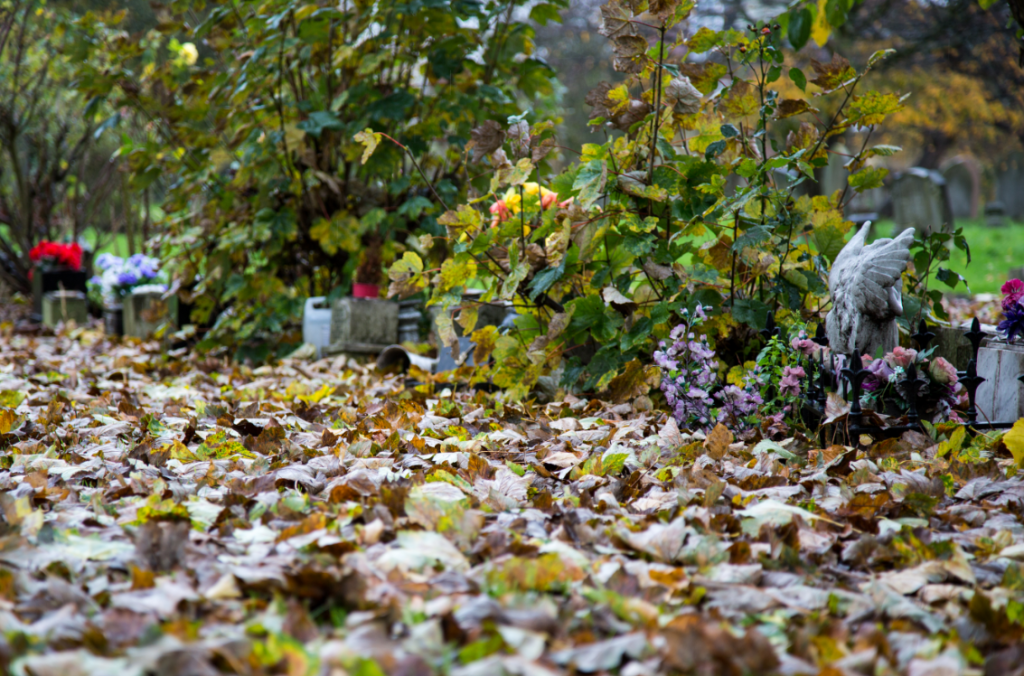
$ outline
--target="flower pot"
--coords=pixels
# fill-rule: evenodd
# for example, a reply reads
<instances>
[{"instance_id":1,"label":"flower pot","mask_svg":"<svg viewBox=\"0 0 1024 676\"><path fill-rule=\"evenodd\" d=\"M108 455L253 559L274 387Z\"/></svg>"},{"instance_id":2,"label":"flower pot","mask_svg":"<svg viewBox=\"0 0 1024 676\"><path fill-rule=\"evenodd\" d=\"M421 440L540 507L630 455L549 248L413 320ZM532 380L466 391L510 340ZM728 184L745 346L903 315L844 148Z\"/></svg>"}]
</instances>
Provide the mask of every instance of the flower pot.
<instances>
[{"instance_id":1,"label":"flower pot","mask_svg":"<svg viewBox=\"0 0 1024 676\"><path fill-rule=\"evenodd\" d=\"M33 313L32 318L36 321L42 321L42 311L43 297L46 293L63 290L68 291L78 291L84 294L87 292L87 276L85 272L68 268L52 267L38 267L34 269L32 281L33 295Z\"/></svg>"},{"instance_id":2,"label":"flower pot","mask_svg":"<svg viewBox=\"0 0 1024 676\"><path fill-rule=\"evenodd\" d=\"M378 298L380 294L380 289L379 285L373 284L354 283L353 286L352 297L357 298Z\"/></svg>"},{"instance_id":3,"label":"flower pot","mask_svg":"<svg viewBox=\"0 0 1024 676\"><path fill-rule=\"evenodd\" d=\"M103 307L103 315L105 331L108 336L122 336L124 332L123 317L123 307L119 305Z\"/></svg>"}]
</instances>

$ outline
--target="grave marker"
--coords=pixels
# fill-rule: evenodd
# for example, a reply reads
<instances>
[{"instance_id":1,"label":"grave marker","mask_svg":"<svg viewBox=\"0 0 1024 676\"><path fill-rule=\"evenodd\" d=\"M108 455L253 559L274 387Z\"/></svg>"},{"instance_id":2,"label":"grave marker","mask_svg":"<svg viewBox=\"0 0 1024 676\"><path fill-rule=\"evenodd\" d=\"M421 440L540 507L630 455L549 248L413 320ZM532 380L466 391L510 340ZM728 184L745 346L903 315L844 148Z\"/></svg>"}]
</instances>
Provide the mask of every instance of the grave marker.
<instances>
[{"instance_id":1,"label":"grave marker","mask_svg":"<svg viewBox=\"0 0 1024 676\"><path fill-rule=\"evenodd\" d=\"M941 231L950 232L954 222L945 180L939 172L920 168L912 168L898 176L893 184L893 200L895 227L894 234L910 227L915 228L922 236Z\"/></svg>"}]
</instances>

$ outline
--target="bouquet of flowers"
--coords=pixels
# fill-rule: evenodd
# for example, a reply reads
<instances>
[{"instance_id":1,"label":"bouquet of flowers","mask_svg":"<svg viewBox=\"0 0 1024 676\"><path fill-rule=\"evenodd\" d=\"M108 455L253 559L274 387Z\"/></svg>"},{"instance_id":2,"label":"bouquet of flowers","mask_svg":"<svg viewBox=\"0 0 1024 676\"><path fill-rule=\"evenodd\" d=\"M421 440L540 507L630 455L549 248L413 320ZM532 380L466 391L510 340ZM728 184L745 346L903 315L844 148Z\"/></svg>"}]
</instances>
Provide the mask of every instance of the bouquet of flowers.
<instances>
[{"instance_id":1,"label":"bouquet of flowers","mask_svg":"<svg viewBox=\"0 0 1024 676\"><path fill-rule=\"evenodd\" d=\"M119 303L134 290L153 290L163 292L168 288L160 279L159 264L157 259L140 254L135 254L126 259L105 252L97 257L96 266L101 273L88 280L90 284L99 291L105 305L113 305Z\"/></svg>"},{"instance_id":2,"label":"bouquet of flowers","mask_svg":"<svg viewBox=\"0 0 1024 676\"><path fill-rule=\"evenodd\" d=\"M1024 282L1019 279L1013 279L1008 281L1001 287L1001 291L1004 295L1002 306L1004 318L997 326L998 330L1003 333L1007 342L1012 344L1018 336L1024 335L1024 293Z\"/></svg>"},{"instance_id":3,"label":"bouquet of flowers","mask_svg":"<svg viewBox=\"0 0 1024 676\"><path fill-rule=\"evenodd\" d=\"M30 259L39 266L47 268L64 267L77 271L81 269L82 261L82 248L78 243L62 244L43 240L29 251Z\"/></svg>"}]
</instances>

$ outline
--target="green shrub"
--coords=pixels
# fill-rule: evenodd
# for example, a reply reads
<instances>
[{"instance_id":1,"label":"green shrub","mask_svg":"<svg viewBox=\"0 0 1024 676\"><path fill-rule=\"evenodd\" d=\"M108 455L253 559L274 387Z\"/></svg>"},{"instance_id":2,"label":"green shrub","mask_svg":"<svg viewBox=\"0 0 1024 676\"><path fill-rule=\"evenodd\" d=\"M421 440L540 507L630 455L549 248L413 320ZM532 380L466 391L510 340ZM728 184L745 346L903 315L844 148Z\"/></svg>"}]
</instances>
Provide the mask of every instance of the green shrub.
<instances>
[{"instance_id":1,"label":"green shrub","mask_svg":"<svg viewBox=\"0 0 1024 676\"><path fill-rule=\"evenodd\" d=\"M786 64L784 37L800 48L809 38L828 39L829 22L843 17L817 18L814 5L796 6L779 21L751 27L746 33L700 29L688 39L674 28L689 15L695 3L682 0L641 3L612 0L602 7L602 34L614 42L615 69L628 77L618 85L603 83L586 97L593 110L590 124L612 134L605 143L584 144L578 161L556 177L540 179L551 126L510 119L507 128L491 125L476 130L477 148L489 157L488 174L478 187L489 199L460 205L438 219L448 228L444 260L433 261L433 251L408 252L391 268L392 295L402 296L432 286L431 303L441 305L440 336L454 346L456 321L468 333L476 327L476 308L461 304L462 289L471 278L486 288L483 300L514 300L520 313L515 330L501 336L492 328L475 329L476 363L493 355L493 365L476 372L523 397L541 375L564 368L562 382L622 400L647 391L658 377L649 359L655 343L670 332L680 309L700 304L714 308L705 328L719 344L718 354L730 365L753 359L761 345L757 335L772 310L780 322L820 318L827 304L827 273L852 224L843 218L842 205L857 192L880 186L887 170L866 165L868 158L893 154L899 148L870 145L871 130L903 105L899 96L858 89L863 76L887 53L876 53L859 72L837 53L828 63L813 62L813 75ZM850 189L825 196L797 196L796 188L828 162L829 138L856 131L863 141L848 162ZM670 62L669 55L684 51L701 59ZM557 193L557 200L547 199L538 184ZM781 170L793 177L786 186L778 181ZM484 215L479 202L486 201L495 217ZM791 98L779 92L787 78Z\"/></svg>"},{"instance_id":2,"label":"green shrub","mask_svg":"<svg viewBox=\"0 0 1024 676\"><path fill-rule=\"evenodd\" d=\"M412 231L440 233L438 199L459 200L469 172L463 154L471 129L489 118L503 119L552 90L552 71L532 54L532 29L512 16L526 0L414 0L403 2L270 0L243 4L227 0L208 4L197 17L195 3L175 1L162 16L158 29L142 36L127 35L90 14L83 19L81 90L141 116L148 124L150 138L139 143L126 138L120 152L131 164L133 186L140 189L160 176L168 182L161 250L194 306L192 321L216 320L202 346L248 346L293 327L306 296L345 292L365 242L384 244L362 261L395 258ZM386 132L409 150L390 143L363 164L354 134L369 125ZM555 18L564 0L533 6L534 17Z\"/></svg>"}]
</instances>

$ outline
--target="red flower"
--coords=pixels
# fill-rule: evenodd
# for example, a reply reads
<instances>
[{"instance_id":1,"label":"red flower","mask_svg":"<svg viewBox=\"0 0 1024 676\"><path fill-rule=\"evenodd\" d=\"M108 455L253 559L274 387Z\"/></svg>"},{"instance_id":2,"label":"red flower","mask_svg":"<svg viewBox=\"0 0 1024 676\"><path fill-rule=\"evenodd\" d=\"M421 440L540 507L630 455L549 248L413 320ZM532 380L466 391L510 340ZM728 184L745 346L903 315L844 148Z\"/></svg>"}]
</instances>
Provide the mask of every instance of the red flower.
<instances>
[{"instance_id":1,"label":"red flower","mask_svg":"<svg viewBox=\"0 0 1024 676\"><path fill-rule=\"evenodd\" d=\"M1011 309L1024 295L1024 282L1018 279L1010 279L1001 288L1001 292L1005 295L1002 304L1004 311Z\"/></svg>"},{"instance_id":2,"label":"red flower","mask_svg":"<svg viewBox=\"0 0 1024 676\"><path fill-rule=\"evenodd\" d=\"M78 243L62 244L46 241L42 241L30 250L30 259L34 262L42 262L67 267L73 270L80 270L82 261L82 249Z\"/></svg>"}]
</instances>

